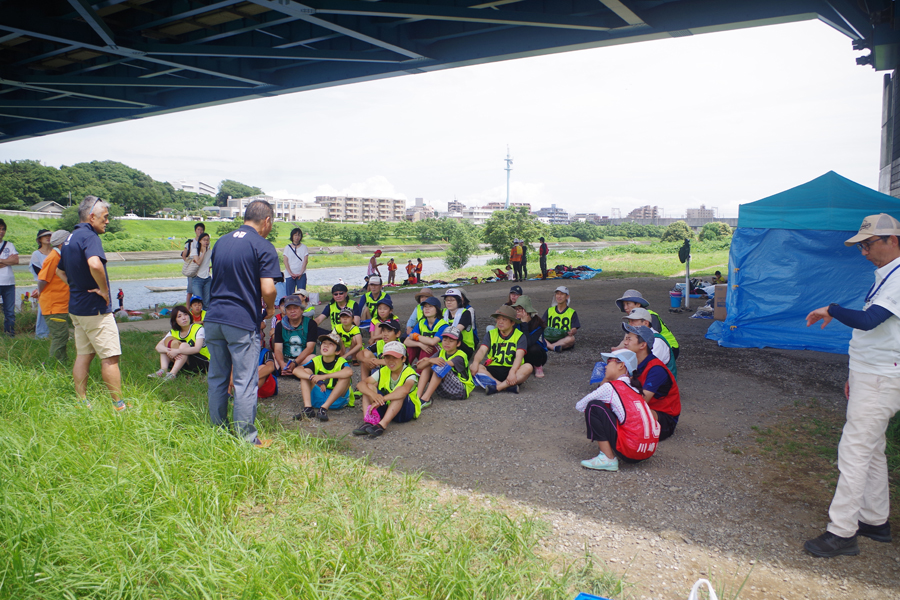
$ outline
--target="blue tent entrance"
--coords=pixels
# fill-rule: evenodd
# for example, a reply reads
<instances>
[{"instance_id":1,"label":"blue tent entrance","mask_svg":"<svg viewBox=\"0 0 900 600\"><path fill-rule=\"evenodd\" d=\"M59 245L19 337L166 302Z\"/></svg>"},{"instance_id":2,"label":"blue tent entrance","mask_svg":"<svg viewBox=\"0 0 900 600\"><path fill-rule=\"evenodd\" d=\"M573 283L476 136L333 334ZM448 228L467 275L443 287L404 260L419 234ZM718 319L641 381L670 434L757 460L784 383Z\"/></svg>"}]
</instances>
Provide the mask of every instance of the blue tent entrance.
<instances>
[{"instance_id":1,"label":"blue tent entrance","mask_svg":"<svg viewBox=\"0 0 900 600\"><path fill-rule=\"evenodd\" d=\"M807 183L740 207L738 225L730 247L727 319L711 324L706 336L726 347L766 347L814 350L842 354L847 352L852 330L834 320L823 330L817 325L806 328L805 317L811 310L835 302L849 308L862 309L864 294L873 281L874 266L863 257L857 248L844 246L843 242L856 233L865 216L884 212L900 218L900 200L865 187L831 171Z\"/></svg>"}]
</instances>

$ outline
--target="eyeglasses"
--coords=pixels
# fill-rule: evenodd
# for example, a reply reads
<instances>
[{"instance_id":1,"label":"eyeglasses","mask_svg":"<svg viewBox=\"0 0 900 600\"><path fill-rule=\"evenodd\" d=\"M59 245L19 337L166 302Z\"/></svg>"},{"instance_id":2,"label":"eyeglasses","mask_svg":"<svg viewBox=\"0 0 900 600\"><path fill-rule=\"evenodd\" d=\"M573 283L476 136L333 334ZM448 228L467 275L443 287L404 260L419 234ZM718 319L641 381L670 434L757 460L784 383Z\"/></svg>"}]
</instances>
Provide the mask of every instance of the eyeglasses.
<instances>
[{"instance_id":1,"label":"eyeglasses","mask_svg":"<svg viewBox=\"0 0 900 600\"><path fill-rule=\"evenodd\" d=\"M331 295L343 295L347 294L347 292L341 291L336 291L331 293L333 294Z\"/></svg>"},{"instance_id":2,"label":"eyeglasses","mask_svg":"<svg viewBox=\"0 0 900 600\"><path fill-rule=\"evenodd\" d=\"M878 236L877 238L862 241L855 244L861 251L869 252L871 247L876 241L880 240L886 242L889 236Z\"/></svg>"}]
</instances>

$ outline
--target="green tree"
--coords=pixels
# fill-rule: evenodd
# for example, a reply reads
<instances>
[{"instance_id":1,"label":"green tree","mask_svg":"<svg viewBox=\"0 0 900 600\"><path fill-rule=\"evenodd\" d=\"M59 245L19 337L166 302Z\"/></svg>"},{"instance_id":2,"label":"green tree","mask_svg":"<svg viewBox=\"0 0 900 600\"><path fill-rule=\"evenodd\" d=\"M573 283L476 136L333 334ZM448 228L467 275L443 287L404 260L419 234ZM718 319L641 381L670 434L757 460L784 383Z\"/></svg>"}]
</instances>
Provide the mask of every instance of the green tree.
<instances>
[{"instance_id":1,"label":"green tree","mask_svg":"<svg viewBox=\"0 0 900 600\"><path fill-rule=\"evenodd\" d=\"M228 197L237 198L241 198L250 197L263 194L263 192L260 188L246 185L236 181L227 179L220 182L217 197L217 206L226 206Z\"/></svg>"},{"instance_id":2,"label":"green tree","mask_svg":"<svg viewBox=\"0 0 900 600\"><path fill-rule=\"evenodd\" d=\"M363 243L363 227L354 225L346 225L339 228L337 237L343 246L355 246Z\"/></svg>"},{"instance_id":3,"label":"green tree","mask_svg":"<svg viewBox=\"0 0 900 600\"><path fill-rule=\"evenodd\" d=\"M666 242L680 241L685 239L690 240L694 238L693 232L683 219L669 225L666 229L661 238L661 241Z\"/></svg>"},{"instance_id":4,"label":"green tree","mask_svg":"<svg viewBox=\"0 0 900 600\"><path fill-rule=\"evenodd\" d=\"M575 237L584 242L600 240L604 237L601 229L597 226L591 223L578 221L569 225L569 231L568 235Z\"/></svg>"},{"instance_id":5,"label":"green tree","mask_svg":"<svg viewBox=\"0 0 900 600\"><path fill-rule=\"evenodd\" d=\"M505 210L495 211L486 223L482 232L482 240L488 244L497 256L505 259L508 255L514 239L524 239L528 244L537 239L543 231L543 224L524 207L518 207Z\"/></svg>"},{"instance_id":6,"label":"green tree","mask_svg":"<svg viewBox=\"0 0 900 600\"><path fill-rule=\"evenodd\" d=\"M465 221L457 221L450 219L445 219L451 223L445 226L450 232L449 236L450 242L450 246L446 253L443 261L445 266L449 270L453 270L462 268L468 263L472 255L476 253L478 249L478 239L477 230L469 223Z\"/></svg>"},{"instance_id":7,"label":"green tree","mask_svg":"<svg viewBox=\"0 0 900 600\"><path fill-rule=\"evenodd\" d=\"M338 238L338 226L333 223L319 221L313 224L309 232L313 238L326 242L331 242Z\"/></svg>"},{"instance_id":8,"label":"green tree","mask_svg":"<svg viewBox=\"0 0 900 600\"><path fill-rule=\"evenodd\" d=\"M362 243L368 245L376 245L383 239L390 236L391 231L391 227L388 223L378 220L367 222L367 224L363 227L364 231L362 235L363 239Z\"/></svg>"},{"instance_id":9,"label":"green tree","mask_svg":"<svg viewBox=\"0 0 900 600\"><path fill-rule=\"evenodd\" d=\"M403 220L394 225L394 236L400 238L413 238L416 234L416 230L414 225L412 222Z\"/></svg>"},{"instance_id":10,"label":"green tree","mask_svg":"<svg viewBox=\"0 0 900 600\"><path fill-rule=\"evenodd\" d=\"M436 241L441 239L441 230L436 220L428 219L418 221L413 224L416 232L416 236L421 242L426 243Z\"/></svg>"},{"instance_id":11,"label":"green tree","mask_svg":"<svg viewBox=\"0 0 900 600\"><path fill-rule=\"evenodd\" d=\"M711 222L705 224L701 230L699 237L701 241L709 241L731 236L733 234L730 226L723 222Z\"/></svg>"},{"instance_id":12,"label":"green tree","mask_svg":"<svg viewBox=\"0 0 900 600\"><path fill-rule=\"evenodd\" d=\"M64 209L62 215L57 224L58 229L63 229L71 232L80 221L78 214L78 206L73 197L73 205ZM106 233L119 233L122 229L121 222L117 219L125 214L122 209L118 204L109 204L110 221L106 229ZM80 203L81 199L77 202Z\"/></svg>"}]
</instances>

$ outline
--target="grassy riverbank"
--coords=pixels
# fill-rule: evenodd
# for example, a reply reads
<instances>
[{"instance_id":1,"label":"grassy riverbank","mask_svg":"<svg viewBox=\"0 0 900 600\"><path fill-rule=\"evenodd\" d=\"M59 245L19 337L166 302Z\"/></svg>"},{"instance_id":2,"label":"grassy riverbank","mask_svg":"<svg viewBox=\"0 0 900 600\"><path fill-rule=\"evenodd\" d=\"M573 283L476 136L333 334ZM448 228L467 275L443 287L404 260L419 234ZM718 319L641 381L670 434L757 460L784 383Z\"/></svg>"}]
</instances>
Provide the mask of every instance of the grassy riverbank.
<instances>
[{"instance_id":1,"label":"grassy riverbank","mask_svg":"<svg viewBox=\"0 0 900 600\"><path fill-rule=\"evenodd\" d=\"M548 267L552 268L558 264L573 266L584 265L604 270L598 277L607 278L639 277L644 276L673 277L684 274L685 266L679 261L677 253L680 243L657 243L647 245L632 245L614 246L597 250L552 252L548 256ZM728 265L728 242L697 242L692 245L691 276L712 275L717 269L726 273ZM492 270L499 265L469 267L434 274L433 278L448 280L464 277L490 277ZM528 264L529 276L541 275L537 256L531 256Z\"/></svg>"},{"instance_id":2,"label":"grassy riverbank","mask_svg":"<svg viewBox=\"0 0 900 600\"><path fill-rule=\"evenodd\" d=\"M5 598L304 598L506 598L567 599L581 590L617 598L622 584L585 561L575 565L540 550L540 542L550 529L542 520L480 497L454 491L415 476L385 470L344 455L342 442L281 429L261 411L262 433L277 440L270 450L258 450L207 424L205 380L179 377L177 385L148 380L145 375L158 367L151 349L158 335L123 332L123 380L132 408L122 415L111 411L95 366L89 389L93 410L76 407L69 373L64 369L43 368L48 342L24 338L0 340L0 475L4 483L4 510L0 512L0 597Z\"/></svg>"}]
</instances>

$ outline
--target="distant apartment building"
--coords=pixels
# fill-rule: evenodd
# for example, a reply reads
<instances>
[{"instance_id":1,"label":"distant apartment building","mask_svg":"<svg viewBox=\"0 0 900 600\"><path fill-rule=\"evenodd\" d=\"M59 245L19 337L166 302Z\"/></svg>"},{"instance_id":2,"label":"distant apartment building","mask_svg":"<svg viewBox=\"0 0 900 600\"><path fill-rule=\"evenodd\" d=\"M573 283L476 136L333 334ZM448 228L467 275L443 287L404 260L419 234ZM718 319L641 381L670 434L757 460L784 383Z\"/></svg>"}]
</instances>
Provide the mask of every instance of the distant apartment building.
<instances>
[{"instance_id":1,"label":"distant apartment building","mask_svg":"<svg viewBox=\"0 0 900 600\"><path fill-rule=\"evenodd\" d=\"M702 203L700 208L690 208L686 209L686 219L712 219L716 218L716 210L713 208L707 209Z\"/></svg>"},{"instance_id":2,"label":"distant apartment building","mask_svg":"<svg viewBox=\"0 0 900 600\"><path fill-rule=\"evenodd\" d=\"M196 193L211 196L217 196L217 187L198 180L180 180L178 181L172 181L168 182L175 190Z\"/></svg>"},{"instance_id":3,"label":"distant apartment building","mask_svg":"<svg viewBox=\"0 0 900 600\"><path fill-rule=\"evenodd\" d=\"M434 219L436 214L434 208L425 204L423 198L416 198L414 206L406 209L406 219L414 222L427 219Z\"/></svg>"},{"instance_id":4,"label":"distant apartment building","mask_svg":"<svg viewBox=\"0 0 900 600\"><path fill-rule=\"evenodd\" d=\"M550 208L544 207L533 213L540 221L551 224L569 224L569 216L566 210L557 207L556 204L552 204Z\"/></svg>"},{"instance_id":5,"label":"distant apartment building","mask_svg":"<svg viewBox=\"0 0 900 600\"><path fill-rule=\"evenodd\" d=\"M481 207L474 207L470 208L464 208L461 213L462 218L470 222L475 225L483 225L493 215L494 210Z\"/></svg>"},{"instance_id":6,"label":"distant apartment building","mask_svg":"<svg viewBox=\"0 0 900 600\"><path fill-rule=\"evenodd\" d=\"M453 201L448 202L447 212L452 214L456 213L461 214L466 207L463 203L458 201L454 199Z\"/></svg>"},{"instance_id":7,"label":"distant apartment building","mask_svg":"<svg viewBox=\"0 0 900 600\"><path fill-rule=\"evenodd\" d=\"M628 219L654 219L659 217L659 211L657 206L644 205L631 211L627 216Z\"/></svg>"},{"instance_id":8,"label":"distant apartment building","mask_svg":"<svg viewBox=\"0 0 900 600\"><path fill-rule=\"evenodd\" d=\"M505 202L491 202L486 205L483 208L490 210L505 210ZM526 208L530 213L531 207L530 203L510 202L510 208L517 208L522 207Z\"/></svg>"},{"instance_id":9,"label":"distant apartment building","mask_svg":"<svg viewBox=\"0 0 900 600\"><path fill-rule=\"evenodd\" d=\"M610 219L607 217L602 217L594 213L576 213L571 219L572 222L584 222L596 224L600 224L604 220L608 221Z\"/></svg>"},{"instance_id":10,"label":"distant apartment building","mask_svg":"<svg viewBox=\"0 0 900 600\"><path fill-rule=\"evenodd\" d=\"M378 220L383 221L401 221L405 219L406 213L406 201L402 199L353 197L339 196L317 196L314 202L327 209L327 219L356 222L365 222Z\"/></svg>"},{"instance_id":11,"label":"distant apartment building","mask_svg":"<svg viewBox=\"0 0 900 600\"><path fill-rule=\"evenodd\" d=\"M316 204L294 199L278 199L268 195L260 195L251 197L234 199L229 197L226 207L219 210L220 216L231 218L243 215L248 204L256 200L261 200L267 202L273 206L276 221L295 222L305 222L316 221L326 218L328 213L326 208Z\"/></svg>"}]
</instances>

